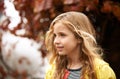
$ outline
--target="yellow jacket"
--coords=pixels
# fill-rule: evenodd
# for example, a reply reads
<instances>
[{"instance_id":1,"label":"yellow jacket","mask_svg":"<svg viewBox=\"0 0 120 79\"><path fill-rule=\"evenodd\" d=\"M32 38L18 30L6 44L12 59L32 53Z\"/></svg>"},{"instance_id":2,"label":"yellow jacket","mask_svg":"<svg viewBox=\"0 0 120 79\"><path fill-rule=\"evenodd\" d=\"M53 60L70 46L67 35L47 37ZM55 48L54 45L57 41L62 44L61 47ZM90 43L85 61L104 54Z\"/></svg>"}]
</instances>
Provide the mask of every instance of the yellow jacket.
<instances>
[{"instance_id":1,"label":"yellow jacket","mask_svg":"<svg viewBox=\"0 0 120 79\"><path fill-rule=\"evenodd\" d=\"M97 74L97 79L116 79L116 77L114 71L112 69L109 65L109 64L104 61L100 59L96 59L95 62L95 70ZM49 70L48 70L46 74L45 79L52 79L52 75L54 71L55 68L53 64ZM89 79L86 73L86 78L84 79Z\"/></svg>"}]
</instances>

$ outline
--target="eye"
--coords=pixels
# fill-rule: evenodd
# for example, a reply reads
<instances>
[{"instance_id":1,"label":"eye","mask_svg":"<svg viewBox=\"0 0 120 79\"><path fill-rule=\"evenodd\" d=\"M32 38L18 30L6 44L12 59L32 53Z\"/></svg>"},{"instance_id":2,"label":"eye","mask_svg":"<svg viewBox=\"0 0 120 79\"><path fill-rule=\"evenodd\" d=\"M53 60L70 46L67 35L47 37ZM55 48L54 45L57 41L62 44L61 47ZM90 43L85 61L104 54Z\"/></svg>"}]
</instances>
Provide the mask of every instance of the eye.
<instances>
[{"instance_id":1,"label":"eye","mask_svg":"<svg viewBox=\"0 0 120 79\"><path fill-rule=\"evenodd\" d=\"M53 34L53 37L56 37L56 34Z\"/></svg>"},{"instance_id":2,"label":"eye","mask_svg":"<svg viewBox=\"0 0 120 79\"><path fill-rule=\"evenodd\" d=\"M63 33L58 34L63 37L65 36L67 36Z\"/></svg>"}]
</instances>

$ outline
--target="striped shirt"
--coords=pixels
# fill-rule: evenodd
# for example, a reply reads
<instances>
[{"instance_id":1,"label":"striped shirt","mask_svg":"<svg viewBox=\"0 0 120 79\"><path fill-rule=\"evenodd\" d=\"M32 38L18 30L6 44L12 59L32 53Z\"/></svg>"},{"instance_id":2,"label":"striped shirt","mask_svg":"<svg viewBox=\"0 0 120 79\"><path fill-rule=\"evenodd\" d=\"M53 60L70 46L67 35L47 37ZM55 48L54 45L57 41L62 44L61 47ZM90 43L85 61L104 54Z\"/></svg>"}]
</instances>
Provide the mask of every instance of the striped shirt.
<instances>
[{"instance_id":1,"label":"striped shirt","mask_svg":"<svg viewBox=\"0 0 120 79\"><path fill-rule=\"evenodd\" d=\"M67 69L65 75L64 79L80 79L81 69L81 68L77 69Z\"/></svg>"}]
</instances>

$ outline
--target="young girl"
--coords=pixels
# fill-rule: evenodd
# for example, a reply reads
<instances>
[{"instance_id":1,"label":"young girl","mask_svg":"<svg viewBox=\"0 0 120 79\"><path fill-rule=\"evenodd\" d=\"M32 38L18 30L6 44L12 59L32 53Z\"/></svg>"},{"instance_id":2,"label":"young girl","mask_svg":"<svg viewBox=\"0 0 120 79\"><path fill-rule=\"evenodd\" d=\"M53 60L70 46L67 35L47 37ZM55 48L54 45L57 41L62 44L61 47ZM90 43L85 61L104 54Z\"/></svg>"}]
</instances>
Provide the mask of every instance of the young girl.
<instances>
[{"instance_id":1,"label":"young girl","mask_svg":"<svg viewBox=\"0 0 120 79\"><path fill-rule=\"evenodd\" d=\"M51 24L50 27L49 31L47 33L45 42L46 44L47 49L51 56L50 59L51 68L47 71L45 79L116 79L116 77L113 70L112 69L101 57L101 50L100 46L99 48L95 39L95 31L87 16L82 13L78 12L66 12L56 17Z\"/></svg>"}]
</instances>

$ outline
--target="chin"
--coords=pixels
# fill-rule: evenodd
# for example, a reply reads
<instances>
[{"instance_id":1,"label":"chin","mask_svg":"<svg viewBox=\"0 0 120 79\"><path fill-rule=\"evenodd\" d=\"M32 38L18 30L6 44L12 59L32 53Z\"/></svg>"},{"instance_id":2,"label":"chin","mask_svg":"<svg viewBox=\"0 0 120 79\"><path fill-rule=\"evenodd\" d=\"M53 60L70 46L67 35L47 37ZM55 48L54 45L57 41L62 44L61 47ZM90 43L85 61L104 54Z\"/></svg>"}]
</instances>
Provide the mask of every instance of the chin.
<instances>
[{"instance_id":1,"label":"chin","mask_svg":"<svg viewBox=\"0 0 120 79\"><path fill-rule=\"evenodd\" d=\"M66 53L60 52L57 53L60 55L66 55Z\"/></svg>"}]
</instances>

